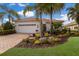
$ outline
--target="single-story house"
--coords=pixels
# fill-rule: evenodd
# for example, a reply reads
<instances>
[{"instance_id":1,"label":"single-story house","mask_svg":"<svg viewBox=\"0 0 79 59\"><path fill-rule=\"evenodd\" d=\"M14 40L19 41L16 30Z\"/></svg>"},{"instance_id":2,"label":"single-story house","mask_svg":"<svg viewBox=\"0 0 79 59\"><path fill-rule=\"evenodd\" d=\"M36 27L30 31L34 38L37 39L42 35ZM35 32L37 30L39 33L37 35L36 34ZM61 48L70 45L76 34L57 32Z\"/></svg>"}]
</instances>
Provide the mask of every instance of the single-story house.
<instances>
[{"instance_id":1,"label":"single-story house","mask_svg":"<svg viewBox=\"0 0 79 59\"><path fill-rule=\"evenodd\" d=\"M77 31L78 29L78 24L74 21L66 25L65 26L65 27L71 30Z\"/></svg>"},{"instance_id":2,"label":"single-story house","mask_svg":"<svg viewBox=\"0 0 79 59\"><path fill-rule=\"evenodd\" d=\"M24 19L16 20L15 23L15 28L17 33L36 33L37 31L40 32L40 20L38 20L35 18L26 18ZM43 25L44 27L44 31L49 31L50 29L50 19L42 19ZM58 20L53 20L53 22L62 22L64 21Z\"/></svg>"}]
</instances>

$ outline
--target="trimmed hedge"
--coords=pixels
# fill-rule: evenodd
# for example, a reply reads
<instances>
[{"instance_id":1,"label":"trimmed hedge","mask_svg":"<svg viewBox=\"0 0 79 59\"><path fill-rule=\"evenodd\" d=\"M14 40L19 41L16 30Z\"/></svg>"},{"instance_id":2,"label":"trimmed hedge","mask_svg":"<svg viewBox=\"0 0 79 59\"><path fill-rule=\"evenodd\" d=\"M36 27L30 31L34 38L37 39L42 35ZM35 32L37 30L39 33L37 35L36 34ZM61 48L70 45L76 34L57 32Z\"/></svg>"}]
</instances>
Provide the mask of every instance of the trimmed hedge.
<instances>
[{"instance_id":1,"label":"trimmed hedge","mask_svg":"<svg viewBox=\"0 0 79 59\"><path fill-rule=\"evenodd\" d=\"M16 31L12 29L8 29L10 30L0 30L0 35L4 35L16 33Z\"/></svg>"}]
</instances>

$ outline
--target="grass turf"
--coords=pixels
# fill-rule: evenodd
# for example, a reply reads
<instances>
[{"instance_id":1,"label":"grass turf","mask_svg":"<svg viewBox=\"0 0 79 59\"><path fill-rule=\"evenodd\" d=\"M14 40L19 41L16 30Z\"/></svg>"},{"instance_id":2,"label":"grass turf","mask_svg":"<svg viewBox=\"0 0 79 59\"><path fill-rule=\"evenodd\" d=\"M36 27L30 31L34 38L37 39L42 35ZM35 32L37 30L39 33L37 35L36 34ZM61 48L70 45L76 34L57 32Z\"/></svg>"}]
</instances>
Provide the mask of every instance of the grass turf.
<instances>
[{"instance_id":1,"label":"grass turf","mask_svg":"<svg viewBox=\"0 0 79 59\"><path fill-rule=\"evenodd\" d=\"M67 40L69 41L65 43L54 47L46 48L32 48L34 49L30 48L13 48L9 50L2 54L0 55L3 56L79 56L79 37L71 37Z\"/></svg>"}]
</instances>

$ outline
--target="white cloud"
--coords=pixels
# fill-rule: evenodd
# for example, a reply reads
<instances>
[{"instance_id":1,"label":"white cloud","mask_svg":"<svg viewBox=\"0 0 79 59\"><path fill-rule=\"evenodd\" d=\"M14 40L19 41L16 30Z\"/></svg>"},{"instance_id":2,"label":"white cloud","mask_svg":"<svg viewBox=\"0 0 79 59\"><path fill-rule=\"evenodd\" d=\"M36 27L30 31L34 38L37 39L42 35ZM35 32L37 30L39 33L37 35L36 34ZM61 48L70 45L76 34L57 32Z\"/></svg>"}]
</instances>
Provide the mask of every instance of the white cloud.
<instances>
[{"instance_id":1,"label":"white cloud","mask_svg":"<svg viewBox=\"0 0 79 59\"><path fill-rule=\"evenodd\" d=\"M61 18L54 18L60 20L64 20L66 22L62 23L65 25L73 21L71 19L69 22L67 15L68 14L61 14L61 16L60 14Z\"/></svg>"},{"instance_id":2,"label":"white cloud","mask_svg":"<svg viewBox=\"0 0 79 59\"><path fill-rule=\"evenodd\" d=\"M4 19L5 21L9 21L9 19L7 18Z\"/></svg>"},{"instance_id":3,"label":"white cloud","mask_svg":"<svg viewBox=\"0 0 79 59\"><path fill-rule=\"evenodd\" d=\"M60 14L61 18L56 18L54 19L60 20L64 20L64 21L68 20L67 14L61 14L61 16Z\"/></svg>"},{"instance_id":4,"label":"white cloud","mask_svg":"<svg viewBox=\"0 0 79 59\"><path fill-rule=\"evenodd\" d=\"M18 5L23 7L27 5L26 4L18 3L12 3L8 5Z\"/></svg>"},{"instance_id":5,"label":"white cloud","mask_svg":"<svg viewBox=\"0 0 79 59\"><path fill-rule=\"evenodd\" d=\"M32 11L27 11L25 15L25 17L30 17L34 16L34 12ZM24 10L18 12L22 17L23 15L23 11Z\"/></svg>"},{"instance_id":6,"label":"white cloud","mask_svg":"<svg viewBox=\"0 0 79 59\"><path fill-rule=\"evenodd\" d=\"M15 3L10 3L12 4L8 4L11 5L15 5Z\"/></svg>"},{"instance_id":7,"label":"white cloud","mask_svg":"<svg viewBox=\"0 0 79 59\"><path fill-rule=\"evenodd\" d=\"M23 10L21 11L19 11L18 14L23 15Z\"/></svg>"},{"instance_id":8,"label":"white cloud","mask_svg":"<svg viewBox=\"0 0 79 59\"><path fill-rule=\"evenodd\" d=\"M18 3L20 4L17 5L22 6L27 6L24 4Z\"/></svg>"},{"instance_id":9,"label":"white cloud","mask_svg":"<svg viewBox=\"0 0 79 59\"><path fill-rule=\"evenodd\" d=\"M28 11L28 13L27 11L25 15L28 17L34 16L34 13L32 11Z\"/></svg>"}]
</instances>

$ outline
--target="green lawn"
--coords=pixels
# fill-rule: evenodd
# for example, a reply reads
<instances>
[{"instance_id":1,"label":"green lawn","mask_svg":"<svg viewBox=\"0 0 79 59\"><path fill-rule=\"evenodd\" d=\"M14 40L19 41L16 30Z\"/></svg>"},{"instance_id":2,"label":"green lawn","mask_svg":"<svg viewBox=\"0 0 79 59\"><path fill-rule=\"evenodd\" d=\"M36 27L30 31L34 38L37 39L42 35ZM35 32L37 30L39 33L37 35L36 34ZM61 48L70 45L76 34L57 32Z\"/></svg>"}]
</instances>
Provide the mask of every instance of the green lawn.
<instances>
[{"instance_id":1,"label":"green lawn","mask_svg":"<svg viewBox=\"0 0 79 59\"><path fill-rule=\"evenodd\" d=\"M61 55L66 56L70 56L74 55L79 56L79 37L70 37L68 41L68 42L65 43L51 48L52 47L48 48L33 48L35 49L29 48L13 48L2 54L0 55L4 55L8 56L6 55L11 56L9 55L16 56L38 56L36 55L41 56L55 56L53 55L58 56L63 56Z\"/></svg>"}]
</instances>

